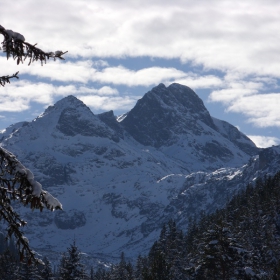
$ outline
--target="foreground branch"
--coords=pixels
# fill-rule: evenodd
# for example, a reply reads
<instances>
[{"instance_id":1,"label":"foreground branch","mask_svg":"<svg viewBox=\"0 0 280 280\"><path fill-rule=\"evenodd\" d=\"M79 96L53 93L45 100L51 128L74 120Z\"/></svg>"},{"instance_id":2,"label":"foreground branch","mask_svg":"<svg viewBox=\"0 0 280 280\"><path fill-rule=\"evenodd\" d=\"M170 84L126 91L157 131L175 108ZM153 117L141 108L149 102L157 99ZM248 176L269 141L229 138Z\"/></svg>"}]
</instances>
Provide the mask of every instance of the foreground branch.
<instances>
[{"instance_id":1,"label":"foreground branch","mask_svg":"<svg viewBox=\"0 0 280 280\"><path fill-rule=\"evenodd\" d=\"M51 58L55 60L57 59L65 60L63 56L69 51L64 52L59 50L54 52L45 52L35 46L38 44L32 44L25 42L25 38L22 34L6 29L0 25L0 32L4 37L3 43L1 41L2 48L0 47L6 55L7 59L12 58L17 61L17 64L22 63L27 59L29 60L28 66L35 61L40 61L42 66L47 60ZM18 78L17 73L11 76L4 76L0 77L0 85L3 86L7 83L10 83L11 78Z\"/></svg>"},{"instance_id":2,"label":"foreground branch","mask_svg":"<svg viewBox=\"0 0 280 280\"><path fill-rule=\"evenodd\" d=\"M8 75L9 76L4 76L0 77L0 84L1 86L5 86L6 83L10 83L10 79L15 78L19 79L18 74L20 72L16 72L16 73L10 76Z\"/></svg>"},{"instance_id":3,"label":"foreground branch","mask_svg":"<svg viewBox=\"0 0 280 280\"><path fill-rule=\"evenodd\" d=\"M18 64L28 58L29 60L29 65L35 61L41 61L42 66L44 61L46 63L46 59L53 58L54 60L57 58L64 60L63 55L68 52L59 51L53 52L45 52L35 46L38 44L33 45L25 41L25 39L23 35L14 31L6 29L0 25L0 35L1 33L4 37L2 44L3 51L6 53L7 60L12 56L16 60Z\"/></svg>"}]
</instances>

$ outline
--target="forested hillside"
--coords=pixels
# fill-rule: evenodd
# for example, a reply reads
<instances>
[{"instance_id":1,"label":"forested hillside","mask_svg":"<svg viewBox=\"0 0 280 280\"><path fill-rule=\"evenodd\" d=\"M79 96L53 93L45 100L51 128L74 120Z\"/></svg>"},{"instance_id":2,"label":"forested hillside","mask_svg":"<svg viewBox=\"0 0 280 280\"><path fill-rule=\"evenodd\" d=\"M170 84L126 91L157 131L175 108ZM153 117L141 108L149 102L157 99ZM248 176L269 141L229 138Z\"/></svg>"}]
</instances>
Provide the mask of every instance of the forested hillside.
<instances>
[{"instance_id":1,"label":"forested hillside","mask_svg":"<svg viewBox=\"0 0 280 280\"><path fill-rule=\"evenodd\" d=\"M146 276L142 279L280 279L280 246L279 242L280 232L280 172L274 176L257 180L254 186L250 185L228 203L227 207L209 216L203 216L199 222L192 222L185 237L175 225L171 222L166 226L164 226L159 240L153 245L147 258Z\"/></svg>"},{"instance_id":2,"label":"forested hillside","mask_svg":"<svg viewBox=\"0 0 280 280\"><path fill-rule=\"evenodd\" d=\"M225 208L211 215L203 215L199 222L189 221L190 225L187 233L183 233L172 220L163 226L159 239L154 243L147 256L140 256L131 263L125 260L125 252L121 254L120 262L109 267L92 266L91 270L83 265L83 258L76 245L79 241L73 242L67 251L60 256L60 265L55 269L50 265L45 256L46 267L27 266L23 263L19 263L13 249L12 252L8 246L3 246L4 242L2 239L0 266L1 279L108 279L159 280L170 279L275 279L280 279L280 171L274 176L256 180L255 185L250 185L231 200ZM34 275L28 278L23 275ZM16 278L11 277L16 274Z\"/></svg>"}]
</instances>

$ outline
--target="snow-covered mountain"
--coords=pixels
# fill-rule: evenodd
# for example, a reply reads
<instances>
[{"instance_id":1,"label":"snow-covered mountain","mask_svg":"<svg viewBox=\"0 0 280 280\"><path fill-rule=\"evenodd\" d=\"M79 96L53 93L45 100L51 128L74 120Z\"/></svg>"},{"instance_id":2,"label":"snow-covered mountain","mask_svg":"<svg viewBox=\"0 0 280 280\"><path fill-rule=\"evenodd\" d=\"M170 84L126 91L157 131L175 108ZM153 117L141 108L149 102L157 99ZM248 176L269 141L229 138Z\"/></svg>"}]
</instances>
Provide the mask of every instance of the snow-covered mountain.
<instances>
[{"instance_id":1,"label":"snow-covered mountain","mask_svg":"<svg viewBox=\"0 0 280 280\"><path fill-rule=\"evenodd\" d=\"M224 205L228 198L262 172L273 172L273 162L279 162L280 149L276 147L269 149L259 150L250 139L229 123L212 118L201 100L190 88L175 83L167 87L161 84L144 95L130 112L117 119L112 111L94 115L89 108L74 96L69 96L56 103L31 122L24 122L13 125L0 134L1 145L15 154L24 165L31 169L38 181L63 204L64 211L32 213L27 209L21 209L28 222L25 231L33 247L42 253L61 252L76 238L79 248L90 256L110 261L124 250L128 256L135 256L146 251L157 237L163 223L172 217L184 228L187 228L188 218L199 214L201 210L211 211Z\"/></svg>"},{"instance_id":2,"label":"snow-covered mountain","mask_svg":"<svg viewBox=\"0 0 280 280\"><path fill-rule=\"evenodd\" d=\"M121 124L139 143L157 148L165 154L169 156L180 160L186 164L191 172L194 170L194 164L198 163L197 170L201 170L202 162L206 162L206 168L212 169L224 166L238 165L248 159L248 155L252 155L256 153L256 148L252 141L230 124L211 117L200 98L188 87L177 84L173 84L166 88L162 83L143 96L122 121Z\"/></svg>"}]
</instances>

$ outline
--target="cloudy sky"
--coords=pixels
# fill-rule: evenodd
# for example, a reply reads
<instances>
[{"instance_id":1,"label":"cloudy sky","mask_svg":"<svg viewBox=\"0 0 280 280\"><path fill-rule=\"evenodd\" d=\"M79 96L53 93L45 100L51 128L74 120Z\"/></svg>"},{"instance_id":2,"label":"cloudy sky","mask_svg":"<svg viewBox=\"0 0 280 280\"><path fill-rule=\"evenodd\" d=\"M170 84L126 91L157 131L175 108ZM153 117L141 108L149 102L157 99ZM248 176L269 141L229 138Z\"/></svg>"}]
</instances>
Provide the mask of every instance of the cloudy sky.
<instances>
[{"instance_id":1,"label":"cloudy sky","mask_svg":"<svg viewBox=\"0 0 280 280\"><path fill-rule=\"evenodd\" d=\"M189 86L199 95L212 116L225 120L236 126L253 140L258 146L263 147L280 144L280 2L276 0L246 0L242 1L212 0L140 0L22 0L14 1L0 0L0 24L4 27L23 34L27 42L34 44L38 42L38 47L48 52L57 50L68 51L65 61L50 61L42 67L39 62L28 66L27 63L17 66L14 60L7 60L0 52L0 76L20 72L20 79L0 88L0 130L14 123L25 120L30 121L44 111L46 107L71 94L76 96L92 109L95 114L113 109L116 116L130 110L145 93L160 83L167 85L176 82Z\"/></svg>"}]
</instances>

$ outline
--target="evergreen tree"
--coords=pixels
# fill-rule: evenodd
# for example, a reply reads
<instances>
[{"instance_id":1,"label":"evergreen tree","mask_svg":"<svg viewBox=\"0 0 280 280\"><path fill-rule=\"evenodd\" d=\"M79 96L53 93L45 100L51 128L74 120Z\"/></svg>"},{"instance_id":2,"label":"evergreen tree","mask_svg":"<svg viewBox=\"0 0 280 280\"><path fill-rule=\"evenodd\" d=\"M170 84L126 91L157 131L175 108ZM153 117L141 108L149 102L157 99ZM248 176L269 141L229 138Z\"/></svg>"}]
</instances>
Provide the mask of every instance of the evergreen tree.
<instances>
[{"instance_id":1,"label":"evergreen tree","mask_svg":"<svg viewBox=\"0 0 280 280\"><path fill-rule=\"evenodd\" d=\"M111 280L110 273L106 272L105 269L101 268L98 268L94 275L94 278L92 279L97 280Z\"/></svg>"},{"instance_id":2,"label":"evergreen tree","mask_svg":"<svg viewBox=\"0 0 280 280\"><path fill-rule=\"evenodd\" d=\"M6 251L7 247L7 241L3 233L0 232L0 254L1 254Z\"/></svg>"},{"instance_id":3,"label":"evergreen tree","mask_svg":"<svg viewBox=\"0 0 280 280\"><path fill-rule=\"evenodd\" d=\"M40 274L43 280L54 280L54 273L53 275L51 264L48 258L46 257L43 258L44 265L41 265Z\"/></svg>"},{"instance_id":4,"label":"evergreen tree","mask_svg":"<svg viewBox=\"0 0 280 280\"><path fill-rule=\"evenodd\" d=\"M60 264L58 270L58 276L59 274L58 279L60 280L67 279L68 275L68 271L66 269L67 264L67 260L66 253L63 253L60 260Z\"/></svg>"},{"instance_id":5,"label":"evergreen tree","mask_svg":"<svg viewBox=\"0 0 280 280\"><path fill-rule=\"evenodd\" d=\"M147 266L142 264L142 259L138 258L135 270L135 277L146 280L161 279L228 279L232 280L239 279L280 279L280 245L279 241L280 235L280 172L271 177L267 177L262 180L256 180L256 185L249 185L229 202L225 208L221 209L210 215L202 214L200 221L191 223L186 237L177 228L173 220L163 227L158 241L154 243L149 253Z\"/></svg>"},{"instance_id":6,"label":"evergreen tree","mask_svg":"<svg viewBox=\"0 0 280 280\"><path fill-rule=\"evenodd\" d=\"M19 279L19 264L18 259L14 257L8 249L0 255L0 279L3 280L15 280Z\"/></svg>"},{"instance_id":7,"label":"evergreen tree","mask_svg":"<svg viewBox=\"0 0 280 280\"><path fill-rule=\"evenodd\" d=\"M94 280L94 271L93 267L91 267L90 272L90 278L88 279L93 280Z\"/></svg>"},{"instance_id":8,"label":"evergreen tree","mask_svg":"<svg viewBox=\"0 0 280 280\"><path fill-rule=\"evenodd\" d=\"M161 243L157 241L156 241L152 247L149 253L149 267L148 271L145 271L144 277L143 279L147 280L151 279L160 280L170 279L169 276L170 270L170 266L167 261L166 254L163 249L163 247Z\"/></svg>"},{"instance_id":9,"label":"evergreen tree","mask_svg":"<svg viewBox=\"0 0 280 280\"><path fill-rule=\"evenodd\" d=\"M84 265L80 262L81 260L81 254L76 245L74 241L67 250L67 252L62 256L59 269L59 279L62 280L73 280L86 279L86 276L84 270Z\"/></svg>"},{"instance_id":10,"label":"evergreen tree","mask_svg":"<svg viewBox=\"0 0 280 280\"><path fill-rule=\"evenodd\" d=\"M111 269L110 275L110 279L115 280L132 280L133 278L133 268L131 264L126 262L124 252L121 253L120 261L117 265L113 265Z\"/></svg>"},{"instance_id":11,"label":"evergreen tree","mask_svg":"<svg viewBox=\"0 0 280 280\"><path fill-rule=\"evenodd\" d=\"M134 274L135 280L141 280L147 276L148 268L148 261L146 257L141 257L143 256L139 255L136 262Z\"/></svg>"},{"instance_id":12,"label":"evergreen tree","mask_svg":"<svg viewBox=\"0 0 280 280\"><path fill-rule=\"evenodd\" d=\"M10 204L14 201L18 201L26 206L29 205L32 210L37 209L41 210L45 207L52 210L62 208L61 204L56 199L46 192L42 190L42 186L37 182L34 179L32 172L23 166L12 153L0 147L0 220L4 220L8 226L8 237L14 236L17 241L17 246L20 253L20 258L23 262L25 256L29 258L29 260L36 260L34 252L30 248L28 240L23 234L21 229L26 223L14 209ZM50 58L57 59L55 58L64 59L62 56L65 52L59 51L46 53L32 44L25 42L24 36L11 30L6 29L0 25L0 34L3 35L4 39L1 43L3 52L6 54L7 60L11 57L17 61L17 64L22 63L27 59L29 60L29 64L35 61L45 62ZM5 86L6 83L10 83L10 79L14 78L18 78L18 71L14 75L0 76L0 86Z\"/></svg>"},{"instance_id":13,"label":"evergreen tree","mask_svg":"<svg viewBox=\"0 0 280 280\"><path fill-rule=\"evenodd\" d=\"M41 276L40 276L37 263L31 262L26 258L26 259L19 264L19 278L17 279L24 280L42 280Z\"/></svg>"}]
</instances>

